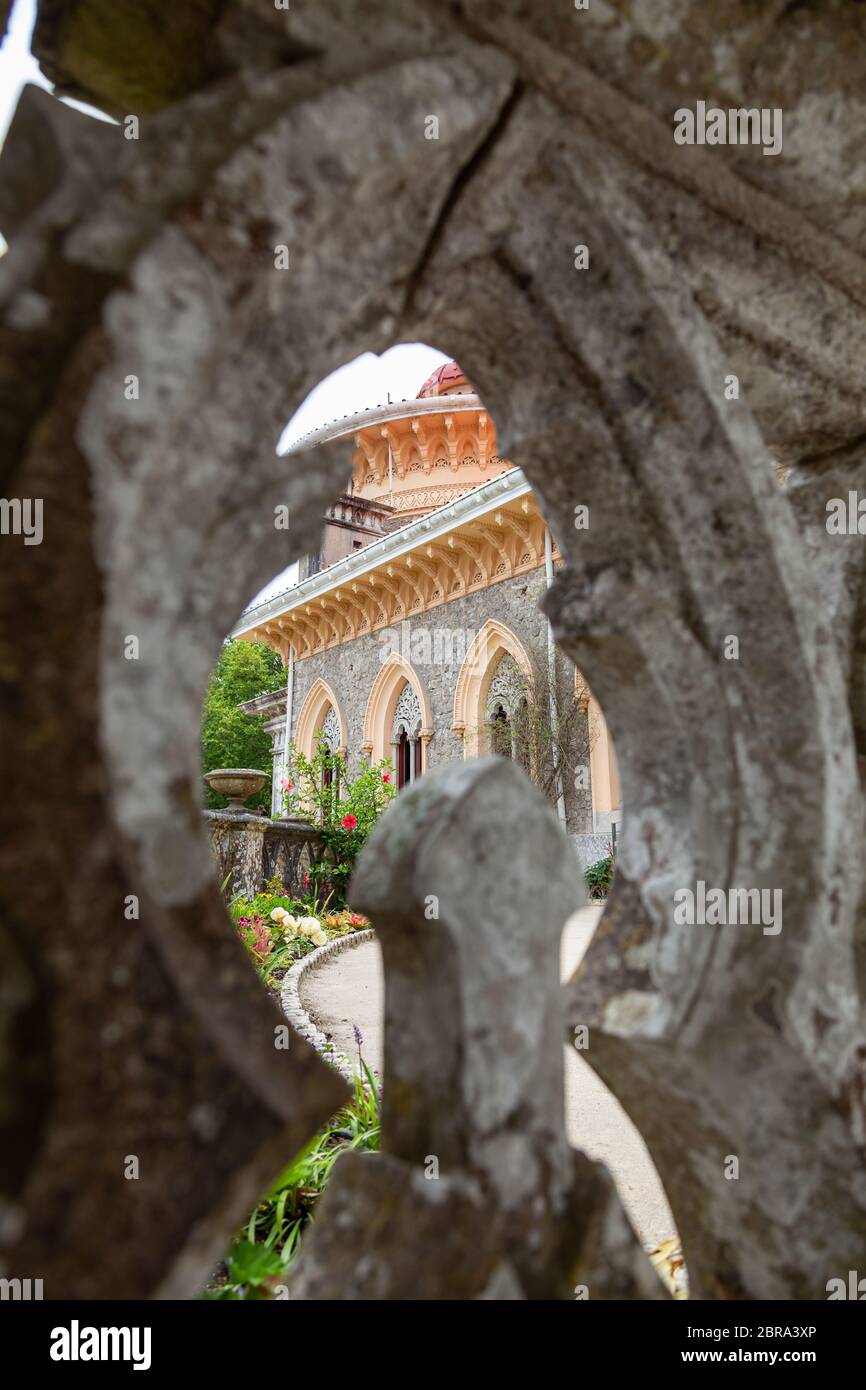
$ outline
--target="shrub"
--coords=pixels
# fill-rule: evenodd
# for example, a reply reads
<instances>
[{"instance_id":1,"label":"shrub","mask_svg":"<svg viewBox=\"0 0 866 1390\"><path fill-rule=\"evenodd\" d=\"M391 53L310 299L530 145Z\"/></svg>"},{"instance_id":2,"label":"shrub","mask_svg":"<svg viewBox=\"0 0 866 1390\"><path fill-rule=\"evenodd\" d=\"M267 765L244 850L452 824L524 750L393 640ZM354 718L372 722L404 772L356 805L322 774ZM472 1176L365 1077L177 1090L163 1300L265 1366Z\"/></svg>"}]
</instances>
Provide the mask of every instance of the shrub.
<instances>
[{"instance_id":1,"label":"shrub","mask_svg":"<svg viewBox=\"0 0 866 1390\"><path fill-rule=\"evenodd\" d=\"M590 898L596 900L605 898L608 894L614 871L614 857L610 854L604 858L599 860L585 868L584 875Z\"/></svg>"},{"instance_id":2,"label":"shrub","mask_svg":"<svg viewBox=\"0 0 866 1390\"><path fill-rule=\"evenodd\" d=\"M331 752L323 738L319 737L313 758L308 758L293 746L290 750L290 764L293 771L282 787L286 813L319 826L329 856L327 861L317 864L311 872L311 880L317 890L334 897L336 903L344 903L347 883L356 859L376 821L395 794L392 765L386 758L375 765L365 765L355 776L350 776L344 759Z\"/></svg>"}]
</instances>

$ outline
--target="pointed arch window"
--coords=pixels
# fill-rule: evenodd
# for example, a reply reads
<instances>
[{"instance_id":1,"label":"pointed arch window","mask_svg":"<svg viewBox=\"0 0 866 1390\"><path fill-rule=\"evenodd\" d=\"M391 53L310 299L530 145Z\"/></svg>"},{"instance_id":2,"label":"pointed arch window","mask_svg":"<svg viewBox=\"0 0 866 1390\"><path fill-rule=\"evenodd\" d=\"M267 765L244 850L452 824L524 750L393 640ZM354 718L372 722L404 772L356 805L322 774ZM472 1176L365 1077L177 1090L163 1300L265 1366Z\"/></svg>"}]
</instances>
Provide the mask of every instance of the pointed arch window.
<instances>
[{"instance_id":1,"label":"pointed arch window","mask_svg":"<svg viewBox=\"0 0 866 1390\"><path fill-rule=\"evenodd\" d=\"M524 676L512 655L504 650L498 658L492 672L486 700L486 725L488 749L492 753L509 758L528 769L529 763L528 706Z\"/></svg>"},{"instance_id":2,"label":"pointed arch window","mask_svg":"<svg viewBox=\"0 0 866 1390\"><path fill-rule=\"evenodd\" d=\"M330 706L322 725L321 736L328 749L329 753L334 757L339 754L340 746L340 727L338 715L334 707ZM327 766L323 769L322 778L323 789L333 787L335 797L339 795L339 775L332 766Z\"/></svg>"},{"instance_id":3,"label":"pointed arch window","mask_svg":"<svg viewBox=\"0 0 866 1390\"><path fill-rule=\"evenodd\" d=\"M422 713L417 695L411 685L406 680L397 699L391 733L392 759L396 770L398 790L422 775L422 743L421 739Z\"/></svg>"}]
</instances>

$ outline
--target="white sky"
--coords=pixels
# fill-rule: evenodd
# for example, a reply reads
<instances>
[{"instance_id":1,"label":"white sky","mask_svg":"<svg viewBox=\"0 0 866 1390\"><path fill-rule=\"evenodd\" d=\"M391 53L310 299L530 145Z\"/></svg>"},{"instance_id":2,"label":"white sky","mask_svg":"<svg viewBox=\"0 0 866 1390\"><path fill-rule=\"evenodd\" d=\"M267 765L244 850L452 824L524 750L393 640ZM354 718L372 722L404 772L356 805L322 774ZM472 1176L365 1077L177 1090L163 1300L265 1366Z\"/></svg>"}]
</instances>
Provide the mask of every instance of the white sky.
<instances>
[{"instance_id":1,"label":"white sky","mask_svg":"<svg viewBox=\"0 0 866 1390\"><path fill-rule=\"evenodd\" d=\"M368 352L340 368L318 385L296 411L287 425L279 445L280 453L309 430L364 408L391 400L412 399L428 375L447 357L439 351L418 343L396 345L380 356ZM50 91L53 86L44 78L29 50L35 15L35 0L17 0L0 54L0 148L4 140L16 106L21 87L29 81ZM293 583L296 565L282 573L256 597L257 602ZM68 103L100 119L108 119L101 113L75 102ZM5 250L5 242L0 234L0 256Z\"/></svg>"},{"instance_id":2,"label":"white sky","mask_svg":"<svg viewBox=\"0 0 866 1390\"><path fill-rule=\"evenodd\" d=\"M30 53L30 40L35 18L35 0L18 0L13 7L8 30L0 54L0 145L4 140L17 102L20 89L26 82L31 82L51 91L51 85L42 75L35 60Z\"/></svg>"},{"instance_id":3,"label":"white sky","mask_svg":"<svg viewBox=\"0 0 866 1390\"><path fill-rule=\"evenodd\" d=\"M54 86L44 77L30 51L31 36L35 21L36 0L15 0L6 37L0 52L0 147L3 142L16 105L21 87L28 81L51 92ZM108 121L112 119L96 109L70 99L63 98L68 104L97 118Z\"/></svg>"},{"instance_id":4,"label":"white sky","mask_svg":"<svg viewBox=\"0 0 866 1390\"><path fill-rule=\"evenodd\" d=\"M391 400L412 399L435 368L449 359L442 353L421 343L398 344L379 356L372 353L363 354L325 378L307 397L288 424L279 445L279 452L283 452L294 441L313 428L366 407L385 403L390 396Z\"/></svg>"}]
</instances>

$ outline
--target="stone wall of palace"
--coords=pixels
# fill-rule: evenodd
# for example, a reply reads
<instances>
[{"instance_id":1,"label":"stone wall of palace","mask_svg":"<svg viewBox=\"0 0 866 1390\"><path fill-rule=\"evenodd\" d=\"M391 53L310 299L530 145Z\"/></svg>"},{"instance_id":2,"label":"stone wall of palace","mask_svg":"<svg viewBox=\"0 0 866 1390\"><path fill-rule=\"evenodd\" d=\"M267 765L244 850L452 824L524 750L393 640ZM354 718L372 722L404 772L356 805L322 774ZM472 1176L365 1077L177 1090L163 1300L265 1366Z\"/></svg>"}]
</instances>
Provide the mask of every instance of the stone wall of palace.
<instances>
[{"instance_id":1,"label":"stone wall of palace","mask_svg":"<svg viewBox=\"0 0 866 1390\"><path fill-rule=\"evenodd\" d=\"M544 568L534 571L506 579L427 611L399 627L378 630L296 661L293 706L293 738L306 696L318 678L324 680L333 690L345 721L349 768L357 768L363 756L365 706L375 679L398 638L401 652L411 663L427 695L431 711L433 734L426 746L425 771L464 756L462 736L452 730L455 689L464 654L472 638L489 618L507 625L528 653L546 653L547 625L538 605L545 590ZM568 826L572 832L592 831L591 790L575 788L573 776L567 776L565 789ZM576 744L586 741L584 717L573 728ZM573 675L573 666L558 652L561 672Z\"/></svg>"}]
</instances>

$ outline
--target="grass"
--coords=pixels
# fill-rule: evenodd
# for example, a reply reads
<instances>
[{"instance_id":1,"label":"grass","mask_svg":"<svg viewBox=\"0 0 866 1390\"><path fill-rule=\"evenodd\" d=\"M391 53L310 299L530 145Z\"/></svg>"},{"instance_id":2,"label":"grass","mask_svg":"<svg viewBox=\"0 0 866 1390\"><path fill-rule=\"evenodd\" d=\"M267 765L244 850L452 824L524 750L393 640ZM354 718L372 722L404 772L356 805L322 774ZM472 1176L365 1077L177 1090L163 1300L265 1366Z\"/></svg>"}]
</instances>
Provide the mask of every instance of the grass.
<instances>
[{"instance_id":1,"label":"grass","mask_svg":"<svg viewBox=\"0 0 866 1390\"><path fill-rule=\"evenodd\" d=\"M305 1230L311 1219L338 1156L348 1150L374 1152L379 1148L380 1104L375 1078L361 1058L361 1072L355 1075L353 1098L308 1145L281 1174L266 1195L257 1204L201 1296L207 1300L258 1300L285 1297L285 1277L298 1253Z\"/></svg>"}]
</instances>

